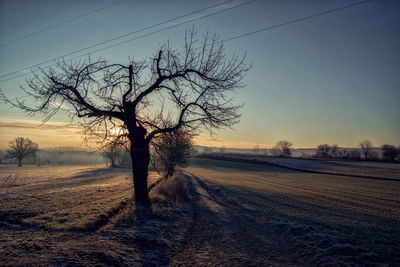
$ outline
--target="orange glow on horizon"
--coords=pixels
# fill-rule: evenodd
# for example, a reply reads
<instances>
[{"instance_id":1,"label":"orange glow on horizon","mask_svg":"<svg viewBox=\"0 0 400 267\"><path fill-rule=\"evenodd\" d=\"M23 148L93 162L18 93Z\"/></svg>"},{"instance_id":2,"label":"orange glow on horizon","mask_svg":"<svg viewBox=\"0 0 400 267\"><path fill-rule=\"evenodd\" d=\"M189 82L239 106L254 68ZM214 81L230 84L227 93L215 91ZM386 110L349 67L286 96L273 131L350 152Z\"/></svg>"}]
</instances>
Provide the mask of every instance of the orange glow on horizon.
<instances>
[{"instance_id":1,"label":"orange glow on horizon","mask_svg":"<svg viewBox=\"0 0 400 267\"><path fill-rule=\"evenodd\" d=\"M37 143L40 148L46 148L64 146L83 146L84 142L82 136L82 128L77 125L70 125L66 123L54 122L47 122L44 124L40 121L35 120L11 119L0 118L0 149L8 149L9 141L10 141L19 136L26 137Z\"/></svg>"},{"instance_id":2,"label":"orange glow on horizon","mask_svg":"<svg viewBox=\"0 0 400 267\"><path fill-rule=\"evenodd\" d=\"M26 137L39 144L39 148L49 148L70 146L73 147L81 147L84 149L94 148L95 144L86 144L83 139L83 129L78 125L73 125L61 122L47 122L44 124L40 121L36 120L22 119L14 119L0 118L0 149L8 149L9 141L19 136ZM250 149L254 149L256 145L260 149L271 149L275 144L252 143L243 141L231 140L210 137L207 132L194 137L194 144L200 146L223 148ZM299 146L294 146L295 148Z\"/></svg>"}]
</instances>

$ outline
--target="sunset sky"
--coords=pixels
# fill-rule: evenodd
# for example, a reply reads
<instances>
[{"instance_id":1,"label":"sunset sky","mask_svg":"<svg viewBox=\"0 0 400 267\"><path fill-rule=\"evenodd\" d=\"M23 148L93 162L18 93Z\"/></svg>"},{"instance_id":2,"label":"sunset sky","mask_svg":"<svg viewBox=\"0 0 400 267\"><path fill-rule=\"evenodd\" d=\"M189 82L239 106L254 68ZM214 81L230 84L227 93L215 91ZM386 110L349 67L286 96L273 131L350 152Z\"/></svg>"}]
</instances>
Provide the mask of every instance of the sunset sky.
<instances>
[{"instance_id":1,"label":"sunset sky","mask_svg":"<svg viewBox=\"0 0 400 267\"><path fill-rule=\"evenodd\" d=\"M59 0L37 1L0 1L0 88L10 98L26 99L26 95L18 89L30 75L30 71L37 64L65 55L67 59L91 52L91 57L105 59L113 63L128 64L128 58L143 59L155 54L159 46L167 41L176 48L181 48L185 31L193 26L200 34L208 31L218 34L224 41L227 55L247 55L246 60L252 67L245 79L246 86L235 93L234 98L240 103L244 103L241 120L234 128L221 130L212 138L207 131L202 131L196 141L200 145L246 148L254 146L271 147L279 140L286 139L291 141L295 147L315 147L322 143L335 144L344 147L356 147L361 140L368 139L377 147L385 143L400 145L400 139L400 2L395 0L372 0L332 12L320 13L363 1L335 0L326 1L316 0L257 0L207 1L175 0L167 1L101 0L63 1ZM81 136L81 129L76 126L65 126L68 121L64 113L57 114L48 123L41 125L42 117L31 117L7 105L0 104L0 149L7 148L8 141L17 136L29 137L42 147L63 146L84 146ZM127 36L97 46L97 44L123 35ZM160 23L177 17L181 18L165 23ZM149 29L132 34L128 34L145 28ZM265 30L253 34L245 35L261 29ZM54 62L39 65L44 68ZM198 13L193 12L213 6ZM147 28L159 23L157 27ZM312 16L303 20L295 20Z\"/></svg>"}]
</instances>

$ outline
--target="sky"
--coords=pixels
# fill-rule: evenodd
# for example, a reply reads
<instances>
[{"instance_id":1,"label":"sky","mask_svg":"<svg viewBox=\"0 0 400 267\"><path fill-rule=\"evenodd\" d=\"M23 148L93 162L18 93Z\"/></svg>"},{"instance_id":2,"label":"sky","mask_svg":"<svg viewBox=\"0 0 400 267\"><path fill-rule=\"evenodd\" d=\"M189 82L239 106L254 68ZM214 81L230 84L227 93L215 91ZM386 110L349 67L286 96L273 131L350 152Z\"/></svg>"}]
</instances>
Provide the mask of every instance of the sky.
<instances>
[{"instance_id":1,"label":"sky","mask_svg":"<svg viewBox=\"0 0 400 267\"><path fill-rule=\"evenodd\" d=\"M243 105L240 122L231 129L221 129L211 137L206 130L202 130L196 140L197 145L244 148L258 147L271 147L279 140L286 139L293 143L293 147L304 148L315 147L321 144L336 144L342 147L356 147L361 140L368 139L377 147L385 143L400 145L400 33L400 2L393 0L373 0L354 6L256 33L230 40L234 37L359 2L346 0L255 0L209 1L173 0L169 1L99 0L66 1L56 0L21 1L0 1L0 89L9 97L29 100L19 88L24 85L35 65L48 61L43 68L53 63L52 59L69 54L78 50L83 51L64 57L68 59L90 52L91 57L106 59L113 63L128 64L128 58L143 59L152 56L162 44L168 41L174 47L181 48L186 30L193 26L198 33L213 32L223 38L227 56L246 54L246 62L252 66L244 81L246 85L232 96ZM7 148L9 140L17 136L29 137L42 147L65 146L84 146L79 127L68 125L65 114L59 113L43 126L39 115L32 117L8 105L0 104L0 149ZM162 22L211 6L215 7L166 23ZM121 35L127 36L86 50L81 50ZM158 26L132 34L128 34L159 23ZM178 22L184 24L174 27Z\"/></svg>"}]
</instances>

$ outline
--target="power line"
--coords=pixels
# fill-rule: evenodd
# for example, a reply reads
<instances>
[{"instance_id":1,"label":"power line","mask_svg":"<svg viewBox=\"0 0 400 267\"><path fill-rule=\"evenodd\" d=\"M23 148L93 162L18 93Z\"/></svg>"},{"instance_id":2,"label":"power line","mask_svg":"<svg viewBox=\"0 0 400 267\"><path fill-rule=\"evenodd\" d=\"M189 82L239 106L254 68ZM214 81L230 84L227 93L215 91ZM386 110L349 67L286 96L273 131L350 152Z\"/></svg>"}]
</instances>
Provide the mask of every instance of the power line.
<instances>
[{"instance_id":1,"label":"power line","mask_svg":"<svg viewBox=\"0 0 400 267\"><path fill-rule=\"evenodd\" d=\"M41 33L52 29L71 22L79 19L84 17L98 12L111 7L122 3L128 1L126 0L121 0L112 3L91 11L89 11L83 14L55 24L38 30L36 31L22 36L7 42L1 43L0 46L1 47L14 43L27 38Z\"/></svg>"},{"instance_id":2,"label":"power line","mask_svg":"<svg viewBox=\"0 0 400 267\"><path fill-rule=\"evenodd\" d=\"M237 0L228 0L221 3L212 5L192 12L163 21L128 33L106 40L84 48L77 50L71 52L33 65L11 72L0 76L2 78L21 72L27 70L52 62L58 59L61 59L72 55L110 42L147 30L154 28L163 24L169 23L204 11L210 9L227 4ZM141 38L175 27L206 17L207 15L199 18L183 22L183 23L176 24L172 26L164 28L163 30L159 30L145 35ZM227 10L248 4L260 0L253 0L238 5L233 7L226 8L216 12L209 14L212 15L216 14ZM91 53L97 52L114 46L111 46L106 48L97 50ZM135 38L128 40L129 41L135 40L140 38ZM80 57L90 54L89 53L79 56ZM119 43L120 44L127 42L127 40L123 42ZM2 80L0 82L2 82L10 79Z\"/></svg>"},{"instance_id":3,"label":"power line","mask_svg":"<svg viewBox=\"0 0 400 267\"><path fill-rule=\"evenodd\" d=\"M226 39L223 41L229 41L241 38L258 33L266 31L285 26L291 24L303 21L327 14L336 12L349 8L359 5L372 1L373 0L364 0L366 1L362 1L347 5L332 9L324 11L311 15L295 19L281 23L273 25L263 28L250 32L238 35Z\"/></svg>"},{"instance_id":4,"label":"power line","mask_svg":"<svg viewBox=\"0 0 400 267\"><path fill-rule=\"evenodd\" d=\"M211 13L180 23L169 26L149 33L138 36L137 37L122 41L118 43L105 47L92 51L76 57L72 58L73 59L79 58L85 56L99 52L117 46L121 45L125 43L144 38L145 37L164 31L184 25L210 16L225 12L226 11L239 7L250 4L260 0L250 0L252 1L245 2L241 4L227 8Z\"/></svg>"},{"instance_id":5,"label":"power line","mask_svg":"<svg viewBox=\"0 0 400 267\"><path fill-rule=\"evenodd\" d=\"M331 13L336 12L359 5L372 1L373 0L366 0L351 4L332 9L331 9L314 14L273 25L249 32L237 35L223 40L225 42L245 37L251 35L270 30L306 20ZM224 12L225 11L254 2L259 0L253 0L232 7L208 14L204 15L200 17L177 24L170 26L145 34L136 37L131 39L125 40L121 42L80 55L71 59L71 60L82 57L120 45L129 42L146 37L153 34L157 33L189 23L209 16ZM0 78L12 75L20 72L26 70L45 64L64 57L68 55L75 54L76 52L72 52L68 54L60 57L54 58L44 62L16 71L0 76ZM0 83L27 75L28 74L25 73L6 79L0 81ZM233 1L234 0L230 0L223 3L222 4ZM53 64L46 67L51 67L57 64ZM88 49L82 49L77 52L79 52ZM188 15L178 17L181 18ZM135 32L142 31L139 30ZM160 25L163 23L159 23ZM148 28L152 26L146 27Z\"/></svg>"},{"instance_id":6,"label":"power line","mask_svg":"<svg viewBox=\"0 0 400 267\"><path fill-rule=\"evenodd\" d=\"M229 41L241 38L250 35L280 27L295 23L316 17L335 12L368 2L373 0L365 0L359 2L347 5L332 9L324 11L311 15L292 20L282 23L270 26L254 31L243 34L238 35L222 40L224 42ZM139 39L173 28L210 16L221 13L234 8L249 4L259 0L253 0L248 2L247 2L225 9L212 13L181 23L163 28L159 30L130 39L102 48L95 50L77 57L71 58L74 59L85 56L117 46L129 42Z\"/></svg>"}]
</instances>

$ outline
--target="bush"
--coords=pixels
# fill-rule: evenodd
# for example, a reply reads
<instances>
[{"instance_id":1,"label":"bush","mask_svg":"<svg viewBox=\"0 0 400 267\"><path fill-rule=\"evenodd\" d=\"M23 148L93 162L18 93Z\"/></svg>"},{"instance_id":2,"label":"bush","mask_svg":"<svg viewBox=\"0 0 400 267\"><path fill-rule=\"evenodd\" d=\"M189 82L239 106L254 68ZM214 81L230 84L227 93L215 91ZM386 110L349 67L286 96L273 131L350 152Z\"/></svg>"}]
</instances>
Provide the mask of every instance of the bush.
<instances>
[{"instance_id":1,"label":"bush","mask_svg":"<svg viewBox=\"0 0 400 267\"><path fill-rule=\"evenodd\" d=\"M150 196L154 199L166 200L166 201L174 203L183 202L188 199L188 190L185 183L183 179L183 173L177 173L168 179L164 179L151 191Z\"/></svg>"},{"instance_id":2,"label":"bush","mask_svg":"<svg viewBox=\"0 0 400 267\"><path fill-rule=\"evenodd\" d=\"M364 156L364 159L367 160L372 159L373 155L372 154L373 145L372 144L369 140L363 140L365 141L361 141L359 144L361 151Z\"/></svg>"},{"instance_id":3,"label":"bush","mask_svg":"<svg viewBox=\"0 0 400 267\"><path fill-rule=\"evenodd\" d=\"M352 160L360 160L361 158L361 152L357 149L354 149L350 150L347 154L347 159Z\"/></svg>"},{"instance_id":4,"label":"bush","mask_svg":"<svg viewBox=\"0 0 400 267\"><path fill-rule=\"evenodd\" d=\"M166 133L160 136L153 140L152 144L153 148L153 153L151 161L152 166L158 171L162 173L166 179L174 174L176 169L179 166L184 168L187 164L187 158L190 156L193 136L189 134L182 131L177 131L173 132Z\"/></svg>"},{"instance_id":5,"label":"bush","mask_svg":"<svg viewBox=\"0 0 400 267\"><path fill-rule=\"evenodd\" d=\"M274 156L286 157L290 157L291 155L291 149L292 143L286 140L280 140L282 141L278 141L271 151Z\"/></svg>"},{"instance_id":6,"label":"bush","mask_svg":"<svg viewBox=\"0 0 400 267\"><path fill-rule=\"evenodd\" d=\"M324 159L333 158L344 157L345 151L338 151L338 147L337 145L333 145L331 146L327 144L322 144L317 147L316 155L314 155L318 158L322 158Z\"/></svg>"},{"instance_id":7,"label":"bush","mask_svg":"<svg viewBox=\"0 0 400 267\"><path fill-rule=\"evenodd\" d=\"M393 145L384 144L381 148L382 150L382 158L384 161L393 162L400 162L400 147L398 148L397 148Z\"/></svg>"}]
</instances>

